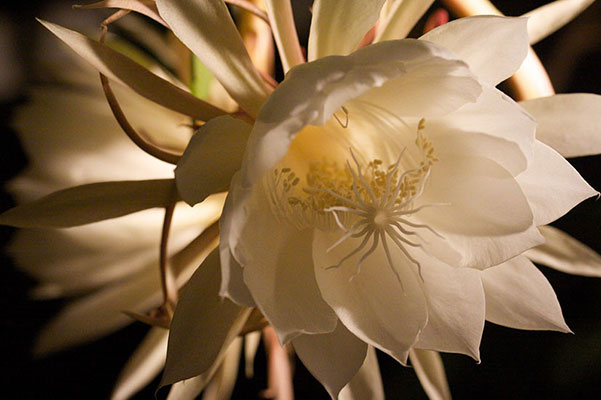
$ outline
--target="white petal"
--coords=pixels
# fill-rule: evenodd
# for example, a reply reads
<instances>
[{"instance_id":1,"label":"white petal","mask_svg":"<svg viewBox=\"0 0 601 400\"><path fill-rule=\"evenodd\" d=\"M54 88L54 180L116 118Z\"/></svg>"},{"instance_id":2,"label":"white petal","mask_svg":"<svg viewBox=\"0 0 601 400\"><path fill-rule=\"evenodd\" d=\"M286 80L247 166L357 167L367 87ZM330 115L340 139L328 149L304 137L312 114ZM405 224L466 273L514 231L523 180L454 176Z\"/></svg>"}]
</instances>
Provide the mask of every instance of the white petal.
<instances>
[{"instance_id":1,"label":"white petal","mask_svg":"<svg viewBox=\"0 0 601 400\"><path fill-rule=\"evenodd\" d=\"M523 15L529 17L528 22L528 32L530 44L534 44L548 36L556 31L572 20L595 1L593 0L558 0L542 6Z\"/></svg>"},{"instance_id":2,"label":"white petal","mask_svg":"<svg viewBox=\"0 0 601 400\"><path fill-rule=\"evenodd\" d=\"M157 0L157 6L161 16L171 28L174 34L207 66L232 97L248 113L252 116L256 115L267 95L264 83L252 63L226 6L223 0Z\"/></svg>"},{"instance_id":3,"label":"white petal","mask_svg":"<svg viewBox=\"0 0 601 400\"><path fill-rule=\"evenodd\" d=\"M572 93L570 94L562 94L520 102L521 106L534 116L538 123L536 134L537 139L550 146L565 157L574 157L592 155L601 153L601 96L587 93Z\"/></svg>"},{"instance_id":4,"label":"white petal","mask_svg":"<svg viewBox=\"0 0 601 400\"><path fill-rule=\"evenodd\" d=\"M160 386L171 384L175 382L194 377L203 373L210 369L214 362L222 355L237 336L248 316L250 309L241 307L219 296L220 275L219 258L217 250L210 254L202 265L198 268L182 291L171 325L166 364Z\"/></svg>"},{"instance_id":5,"label":"white petal","mask_svg":"<svg viewBox=\"0 0 601 400\"><path fill-rule=\"evenodd\" d=\"M427 40L441 45L451 50L461 59L467 62L473 72L484 82L495 86L512 75L520 66L528 51L527 18L512 18L487 15L461 18L438 27L422 36L419 40Z\"/></svg>"},{"instance_id":6,"label":"white petal","mask_svg":"<svg viewBox=\"0 0 601 400\"><path fill-rule=\"evenodd\" d=\"M337 398L340 391L355 375L363 364L366 357L367 345L346 329L343 324L339 323L333 332L325 334L301 335L292 340L295 351L305 366L324 386L333 399Z\"/></svg>"},{"instance_id":7,"label":"white petal","mask_svg":"<svg viewBox=\"0 0 601 400\"><path fill-rule=\"evenodd\" d=\"M546 242L525 252L524 255L536 263L542 264L566 273L595 277L601 277L601 256L592 249L563 232L551 226L540 226L539 228L544 237Z\"/></svg>"},{"instance_id":8,"label":"white petal","mask_svg":"<svg viewBox=\"0 0 601 400\"><path fill-rule=\"evenodd\" d=\"M155 75L127 57L98 42L92 40L78 33L49 22L39 20L43 25L68 45L82 57L109 78L128 86L141 95L165 107L204 121L225 113L165 80Z\"/></svg>"},{"instance_id":9,"label":"white petal","mask_svg":"<svg viewBox=\"0 0 601 400\"><path fill-rule=\"evenodd\" d=\"M265 197L263 188L259 184L251 204L238 204L237 207L248 207L249 218L246 222L237 248L233 249L234 255L243 267L243 277L257 305L276 331L281 342L285 343L300 333L326 333L335 329L337 322L336 315L322 298L315 279L311 254L312 240L312 230L300 231L294 227L284 223L274 216L269 205L270 200Z\"/></svg>"},{"instance_id":10,"label":"white petal","mask_svg":"<svg viewBox=\"0 0 601 400\"><path fill-rule=\"evenodd\" d=\"M254 367L255 357L261 341L261 331L257 331L249 333L244 336L244 347L245 369L245 376L248 380L254 377Z\"/></svg>"},{"instance_id":11,"label":"white petal","mask_svg":"<svg viewBox=\"0 0 601 400\"><path fill-rule=\"evenodd\" d=\"M270 23L282 63L285 74L288 70L296 65L304 63L304 57L299 42L291 6L291 0L265 0L265 6L269 17Z\"/></svg>"},{"instance_id":12,"label":"white petal","mask_svg":"<svg viewBox=\"0 0 601 400\"><path fill-rule=\"evenodd\" d=\"M339 400L360 400L364 399L377 400L385 400L384 391L375 349L369 345L365 361L357 373L352 379L342 390L339 396Z\"/></svg>"},{"instance_id":13,"label":"white petal","mask_svg":"<svg viewBox=\"0 0 601 400\"><path fill-rule=\"evenodd\" d=\"M380 22L376 36L375 42L400 39L404 39L432 4L434 0L398 0L396 1L389 1L390 5L386 18Z\"/></svg>"},{"instance_id":14,"label":"white petal","mask_svg":"<svg viewBox=\"0 0 601 400\"><path fill-rule=\"evenodd\" d=\"M448 52L425 41L406 40L384 42L366 47L346 56L333 56L295 67L288 74L286 78L271 95L259 115L251 134L243 165L242 182L244 186L257 181L266 171L270 169L287 153L290 143L298 132L307 125L323 125L348 101L371 90L379 106L391 100L395 106L401 105L401 115L419 110L425 114L448 112L456 109L468 101L475 101L480 91L480 86L475 82L462 62L450 59ZM445 96L439 96L441 87L445 88ZM412 80L414 76L419 79L420 86Z\"/></svg>"},{"instance_id":15,"label":"white petal","mask_svg":"<svg viewBox=\"0 0 601 400\"><path fill-rule=\"evenodd\" d=\"M165 180L104 182L79 186L55 192L36 201L19 206L9 210L0 215L0 223L11 226L32 228L47 227L65 227L76 226L118 217L154 207L165 207L174 202L174 180Z\"/></svg>"},{"instance_id":16,"label":"white petal","mask_svg":"<svg viewBox=\"0 0 601 400\"><path fill-rule=\"evenodd\" d=\"M225 191L229 186L234 173L239 170L251 126L245 122L228 116L223 116L209 121L199 128L188 145L175 170L175 179L179 194L188 204L193 205L204 200L209 194Z\"/></svg>"},{"instance_id":17,"label":"white petal","mask_svg":"<svg viewBox=\"0 0 601 400\"><path fill-rule=\"evenodd\" d=\"M332 55L347 55L355 49L365 34L377 21L384 0L357 1L353 0L316 0L313 5L308 47L308 61L313 61L320 58Z\"/></svg>"},{"instance_id":18,"label":"white petal","mask_svg":"<svg viewBox=\"0 0 601 400\"><path fill-rule=\"evenodd\" d=\"M428 307L428 321L414 348L466 354L479 361L479 347L485 320L485 300L479 272L470 268L456 268L445 264L419 251L412 252L422 267L423 285Z\"/></svg>"},{"instance_id":19,"label":"white petal","mask_svg":"<svg viewBox=\"0 0 601 400\"><path fill-rule=\"evenodd\" d=\"M332 267L357 247L361 239L349 238L329 252L326 250L340 238L341 234L327 233L315 230L313 245L313 256L315 263L315 273L320 290L325 300L334 310L340 319L351 332L367 343L384 351L404 364L409 348L415 343L427 320L427 306L420 282L409 261L403 256L398 248L389 242L389 246L394 266L400 277L400 282L391 269L381 243L377 248L364 262L359 273L357 265L362 254L356 254L338 267Z\"/></svg>"},{"instance_id":20,"label":"white petal","mask_svg":"<svg viewBox=\"0 0 601 400\"><path fill-rule=\"evenodd\" d=\"M549 146L537 141L535 142L533 159L530 161L528 169L516 178L522 188L532 208L536 225L542 225L547 224L562 216L582 201L590 197L598 194L565 159Z\"/></svg>"},{"instance_id":21,"label":"white petal","mask_svg":"<svg viewBox=\"0 0 601 400\"><path fill-rule=\"evenodd\" d=\"M538 330L555 330L563 332L570 332L563 318L560 306L552 287L542 273L526 257L520 256L509 261L481 272L482 280L486 297L486 319L495 323L517 329Z\"/></svg>"},{"instance_id":22,"label":"white petal","mask_svg":"<svg viewBox=\"0 0 601 400\"><path fill-rule=\"evenodd\" d=\"M440 355L436 352L425 350L414 349L410 351L410 357L411 363L417 375L424 390L430 400L451 400L451 394L443 364Z\"/></svg>"},{"instance_id":23,"label":"white petal","mask_svg":"<svg viewBox=\"0 0 601 400\"><path fill-rule=\"evenodd\" d=\"M129 359L120 373L111 396L111 400L124 400L128 399L151 382L164 366L166 356L168 336L168 330L154 327L149 332L133 354Z\"/></svg>"},{"instance_id":24,"label":"white petal","mask_svg":"<svg viewBox=\"0 0 601 400\"><path fill-rule=\"evenodd\" d=\"M241 351L242 349L242 338L236 338L234 342L230 345L220 366L203 393L202 400L226 400L230 399L232 393L236 382Z\"/></svg>"}]
</instances>

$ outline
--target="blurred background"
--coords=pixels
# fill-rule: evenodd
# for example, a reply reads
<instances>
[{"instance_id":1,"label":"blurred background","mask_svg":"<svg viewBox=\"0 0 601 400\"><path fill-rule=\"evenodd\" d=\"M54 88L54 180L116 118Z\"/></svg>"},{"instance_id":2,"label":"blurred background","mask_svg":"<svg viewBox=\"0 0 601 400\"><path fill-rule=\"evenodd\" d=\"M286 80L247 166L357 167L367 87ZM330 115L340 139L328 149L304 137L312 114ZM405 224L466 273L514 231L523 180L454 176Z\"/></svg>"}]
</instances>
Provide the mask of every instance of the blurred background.
<instances>
[{"instance_id":1,"label":"blurred background","mask_svg":"<svg viewBox=\"0 0 601 400\"><path fill-rule=\"evenodd\" d=\"M601 392L601 279L572 276L541 267L557 293L566 320L575 335L550 332L526 332L509 329L487 323L481 346L482 363L478 365L467 356L443 355L453 396L457 399L483 398L488 399L598 399ZM0 308L3 314L0 318L0 352L3 356L2 391L5 398L34 399L103 399L108 397L120 369L148 329L137 322L104 339L41 359L34 359L30 353L36 335L44 325L66 302L62 300L32 301L28 295L35 282L16 268L8 256L1 257ZM15 110L28 101L26 89L42 77L40 59L53 56L46 46L56 46L55 39L41 28L34 18L43 17L62 23L75 30L97 26L107 14L102 12L72 10L69 1L30 0L26 2L6 1L0 3L0 172L3 183L15 176L28 163L10 122ZM558 93L577 92L601 93L601 2L596 2L573 22L534 47L547 69ZM601 202L590 198L553 224L601 253ZM387 399L426 399L412 369L401 366L385 355L379 354ZM259 349L255 370L257 375L251 380L241 378L233 395L234 399L256 399L266 384L264 352ZM328 399L327 394L298 361L294 382L297 399ZM569 160L594 188L601 189L601 156L576 158ZM530 0L504 0L496 5L507 15L519 15L547 2ZM310 1L294 1L300 36L307 37ZM10 240L13 229L0 227L0 238L3 244ZM1 209L7 209L14 204L10 196L3 191ZM157 381L135 398L152 398ZM418 35L423 26L423 20L413 34Z\"/></svg>"}]
</instances>

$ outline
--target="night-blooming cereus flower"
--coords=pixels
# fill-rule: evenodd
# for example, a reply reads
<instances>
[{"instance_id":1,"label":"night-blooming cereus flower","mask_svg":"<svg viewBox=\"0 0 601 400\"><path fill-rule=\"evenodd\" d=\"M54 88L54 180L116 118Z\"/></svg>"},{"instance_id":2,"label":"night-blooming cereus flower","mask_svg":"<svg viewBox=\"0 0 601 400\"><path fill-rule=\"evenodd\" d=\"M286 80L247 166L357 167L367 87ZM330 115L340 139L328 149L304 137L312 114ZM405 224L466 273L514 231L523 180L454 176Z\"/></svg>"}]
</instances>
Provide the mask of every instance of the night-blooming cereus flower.
<instances>
[{"instance_id":1,"label":"night-blooming cereus flower","mask_svg":"<svg viewBox=\"0 0 601 400\"><path fill-rule=\"evenodd\" d=\"M417 40L383 42L362 48L347 56L326 57L293 68L260 109L254 127L238 123L238 135L250 134L241 170L233 179L221 224L221 293L241 305L260 308L283 342L291 342L302 361L335 398L360 368L370 344L405 364L411 351L430 350L463 353L479 359L478 349L485 319L515 328L568 331L552 288L531 262L520 254L544 241L537 227L555 220L584 199L597 194L559 154L535 138L536 121L516 103L493 87L516 71L527 51L526 20L489 17L462 19L439 28ZM176 171L176 181L184 199L193 204L203 198L195 187L205 151L193 139ZM207 139L222 133L209 124L204 131Z\"/></svg>"}]
</instances>

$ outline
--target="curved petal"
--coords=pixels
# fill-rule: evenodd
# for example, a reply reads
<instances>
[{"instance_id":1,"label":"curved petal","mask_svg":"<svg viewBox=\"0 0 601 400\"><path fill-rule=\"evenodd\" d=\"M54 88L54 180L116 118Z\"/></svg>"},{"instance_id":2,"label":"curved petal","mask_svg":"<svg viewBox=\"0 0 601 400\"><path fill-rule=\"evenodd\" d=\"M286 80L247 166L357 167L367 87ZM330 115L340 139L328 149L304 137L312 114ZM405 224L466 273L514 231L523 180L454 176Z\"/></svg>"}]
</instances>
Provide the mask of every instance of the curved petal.
<instances>
[{"instance_id":1,"label":"curved petal","mask_svg":"<svg viewBox=\"0 0 601 400\"><path fill-rule=\"evenodd\" d=\"M229 400L233 392L237 377L242 349L242 338L239 337L235 339L228 349L220 365L215 374L205 389L204 388L202 399L205 400ZM197 397L191 397L190 400L192 400Z\"/></svg>"},{"instance_id":2,"label":"curved petal","mask_svg":"<svg viewBox=\"0 0 601 400\"><path fill-rule=\"evenodd\" d=\"M426 350L412 349L410 352L410 359L413 366L423 388L430 400L451 400L451 394L441 357L437 352Z\"/></svg>"},{"instance_id":3,"label":"curved petal","mask_svg":"<svg viewBox=\"0 0 601 400\"><path fill-rule=\"evenodd\" d=\"M521 106L534 116L538 123L536 134L537 139L553 148L565 157L575 157L593 155L601 153L601 95L581 93L571 93L539 98L521 102Z\"/></svg>"},{"instance_id":4,"label":"curved petal","mask_svg":"<svg viewBox=\"0 0 601 400\"><path fill-rule=\"evenodd\" d=\"M565 323L558 300L550 284L541 272L526 257L520 256L509 261L481 272L482 282L486 297L486 319L495 323L517 329L538 330L554 330L562 332L571 332Z\"/></svg>"},{"instance_id":5,"label":"curved petal","mask_svg":"<svg viewBox=\"0 0 601 400\"><path fill-rule=\"evenodd\" d=\"M223 0L156 0L159 13L175 34L211 71L232 97L248 113L254 117L267 96L266 88L259 74L255 68L245 48L238 32Z\"/></svg>"},{"instance_id":6,"label":"curved petal","mask_svg":"<svg viewBox=\"0 0 601 400\"><path fill-rule=\"evenodd\" d=\"M381 400L385 400L383 385L375 349L369 345L364 363L357 373L346 386L342 389L338 398L340 400L360 400L364 399Z\"/></svg>"},{"instance_id":7,"label":"curved petal","mask_svg":"<svg viewBox=\"0 0 601 400\"><path fill-rule=\"evenodd\" d=\"M169 333L169 341L165 369L160 386L171 384L175 382L194 377L207 371L238 335L248 316L250 309L241 307L219 296L220 275L219 258L217 250L210 254L202 265L198 268L184 288L179 299L172 321Z\"/></svg>"},{"instance_id":8,"label":"curved petal","mask_svg":"<svg viewBox=\"0 0 601 400\"><path fill-rule=\"evenodd\" d=\"M441 45L451 50L461 59L466 61L474 73L484 82L495 86L502 81L508 78L519 68L526 56L528 51L527 18L515 18L486 15L461 18L438 27L422 36L419 40L427 40Z\"/></svg>"},{"instance_id":9,"label":"curved petal","mask_svg":"<svg viewBox=\"0 0 601 400\"><path fill-rule=\"evenodd\" d=\"M523 16L528 17L528 32L530 44L534 44L553 33L571 21L585 9L592 4L595 0L562 0L552 2L544 5L525 14Z\"/></svg>"},{"instance_id":10,"label":"curved petal","mask_svg":"<svg viewBox=\"0 0 601 400\"><path fill-rule=\"evenodd\" d=\"M301 335L292 340L295 351L305 366L324 386L332 398L336 399L344 386L348 384L358 371L364 362L368 346L354 335L342 324L338 323L336 329L330 333L310 335Z\"/></svg>"},{"instance_id":11,"label":"curved petal","mask_svg":"<svg viewBox=\"0 0 601 400\"><path fill-rule=\"evenodd\" d=\"M563 272L578 275L597 277L601 277L601 256L592 249L563 232L551 226L541 226L539 229L546 240L545 243L526 251L524 255L534 262L556 269Z\"/></svg>"},{"instance_id":12,"label":"curved petal","mask_svg":"<svg viewBox=\"0 0 601 400\"><path fill-rule=\"evenodd\" d=\"M399 112L419 112L419 116L449 112L470 101L475 101L480 92L480 87L462 62L452 59L446 50L424 41L404 40L384 42L365 47L347 56L331 56L295 67L288 74L286 78L271 95L259 114L250 137L242 168L242 185L246 186L258 181L265 172L270 169L285 155L292 140L306 125L323 125L348 101L361 95L373 94L367 100L375 96L379 104L392 101L394 105L403 105ZM416 87L413 76L426 86ZM445 88L445 96L440 96L441 87ZM378 88L378 93L371 93Z\"/></svg>"},{"instance_id":13,"label":"curved petal","mask_svg":"<svg viewBox=\"0 0 601 400\"><path fill-rule=\"evenodd\" d=\"M457 353L462 353L470 356L479 362L479 347L485 320L485 299L479 272L470 268L455 268L438 261L420 251L412 252L422 267L423 285L428 307L428 321L414 348Z\"/></svg>"},{"instance_id":14,"label":"curved petal","mask_svg":"<svg viewBox=\"0 0 601 400\"><path fill-rule=\"evenodd\" d=\"M274 328L281 343L285 343L301 333L326 333L334 330L337 323L336 315L322 298L315 279L311 254L312 231L308 229L301 231L291 225L284 223L273 215L269 201L265 196L263 188L259 185L250 204L237 204L236 207L249 207L249 217L245 224L240 236L237 247L232 249L234 255L243 267L244 280L259 308Z\"/></svg>"},{"instance_id":15,"label":"curved petal","mask_svg":"<svg viewBox=\"0 0 601 400\"><path fill-rule=\"evenodd\" d=\"M404 39L410 32L419 20L425 13L435 0L400 0L398 1L389 1L390 5L385 19L380 21L374 42L390 40Z\"/></svg>"},{"instance_id":16,"label":"curved petal","mask_svg":"<svg viewBox=\"0 0 601 400\"><path fill-rule=\"evenodd\" d=\"M535 223L539 225L545 225L562 216L582 201L599 193L593 189L565 159L549 146L537 141L534 147L534 155L527 170L518 176L517 180L527 197L533 211Z\"/></svg>"},{"instance_id":17,"label":"curved petal","mask_svg":"<svg viewBox=\"0 0 601 400\"><path fill-rule=\"evenodd\" d=\"M116 8L134 11L146 16L163 25L167 26L159 15L154 1L135 0L104 0L98 2L81 6L72 6L75 8L89 9L102 8Z\"/></svg>"},{"instance_id":18,"label":"curved petal","mask_svg":"<svg viewBox=\"0 0 601 400\"><path fill-rule=\"evenodd\" d=\"M347 55L355 49L365 34L376 22L383 4L385 0L358 1L354 0L316 0L313 5L308 47L308 61L313 61L317 59L332 55Z\"/></svg>"},{"instance_id":19,"label":"curved petal","mask_svg":"<svg viewBox=\"0 0 601 400\"><path fill-rule=\"evenodd\" d=\"M265 5L269 18L270 23L282 63L284 73L287 73L289 69L299 64L304 63L304 56L300 46L291 5L291 0L265 0Z\"/></svg>"},{"instance_id":20,"label":"curved petal","mask_svg":"<svg viewBox=\"0 0 601 400\"><path fill-rule=\"evenodd\" d=\"M412 266L396 246L389 246L392 259L396 265L392 268L388 262L383 248L380 244L366 260L359 271L358 265L361 254L356 254L340 265L335 267L342 259L356 249L361 239L350 238L328 252L328 248L341 238L339 234L327 233L316 230L314 234L313 249L313 256L315 263L315 275L324 300L334 309L339 318L352 333L367 343L384 351L397 359L401 363L405 363L408 349L414 344L427 321L427 304L419 279ZM390 269L395 268L400 278Z\"/></svg>"},{"instance_id":21,"label":"curved petal","mask_svg":"<svg viewBox=\"0 0 601 400\"><path fill-rule=\"evenodd\" d=\"M245 122L228 116L223 116L211 120L201 126L192 138L180 160L175 170L175 180L179 194L188 204L193 205L202 201L211 194L227 190L235 172L239 170L249 134L251 130L251 126Z\"/></svg>"}]
</instances>

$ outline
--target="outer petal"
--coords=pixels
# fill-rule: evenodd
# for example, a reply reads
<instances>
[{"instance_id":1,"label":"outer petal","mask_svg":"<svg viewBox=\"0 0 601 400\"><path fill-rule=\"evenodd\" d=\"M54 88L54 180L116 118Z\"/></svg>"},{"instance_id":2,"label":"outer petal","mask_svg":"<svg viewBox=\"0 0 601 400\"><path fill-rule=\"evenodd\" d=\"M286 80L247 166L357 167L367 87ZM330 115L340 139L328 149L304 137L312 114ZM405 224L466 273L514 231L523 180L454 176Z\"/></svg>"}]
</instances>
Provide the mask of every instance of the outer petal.
<instances>
[{"instance_id":1,"label":"outer petal","mask_svg":"<svg viewBox=\"0 0 601 400\"><path fill-rule=\"evenodd\" d=\"M161 382L161 386L169 384L196 376L208 370L237 336L251 310L241 307L218 295L220 280L219 255L217 251L213 251L205 261L196 271L182 292L171 325L165 370Z\"/></svg>"},{"instance_id":2,"label":"outer petal","mask_svg":"<svg viewBox=\"0 0 601 400\"><path fill-rule=\"evenodd\" d=\"M443 364L440 355L436 352L425 350L414 349L410 351L410 359L413 366L423 388L430 400L451 400L451 394Z\"/></svg>"},{"instance_id":3,"label":"outer petal","mask_svg":"<svg viewBox=\"0 0 601 400\"><path fill-rule=\"evenodd\" d=\"M481 272L482 280L486 296L486 319L495 323L513 328L532 330L555 330L563 332L570 332L562 316L561 309L554 291L545 277L527 258L520 256L509 261Z\"/></svg>"},{"instance_id":4,"label":"outer petal","mask_svg":"<svg viewBox=\"0 0 601 400\"><path fill-rule=\"evenodd\" d=\"M562 216L579 203L587 198L598 194L565 159L549 146L537 141L534 147L534 154L528 169L516 178L522 188L532 208L536 225L542 225L547 224Z\"/></svg>"},{"instance_id":5,"label":"outer petal","mask_svg":"<svg viewBox=\"0 0 601 400\"><path fill-rule=\"evenodd\" d=\"M227 190L229 186L234 173L240 169L242 158L251 128L246 122L227 116L223 116L209 121L200 128L192 138L175 170L175 176L177 188L180 195L188 204L193 205L202 201L211 194Z\"/></svg>"},{"instance_id":6,"label":"outer petal","mask_svg":"<svg viewBox=\"0 0 601 400\"><path fill-rule=\"evenodd\" d=\"M572 94L562 94L520 102L521 106L534 116L538 123L536 134L537 139L550 146L565 157L574 157L592 155L601 153L601 96L587 93L574 93Z\"/></svg>"},{"instance_id":7,"label":"outer petal","mask_svg":"<svg viewBox=\"0 0 601 400\"><path fill-rule=\"evenodd\" d=\"M223 111L195 97L191 94L179 88L165 80L155 75L127 57L98 42L92 40L76 32L48 22L39 20L43 25L72 48L76 52L106 76L128 86L141 95L165 107L202 120L206 120L224 114Z\"/></svg>"},{"instance_id":8,"label":"outer petal","mask_svg":"<svg viewBox=\"0 0 601 400\"><path fill-rule=\"evenodd\" d=\"M601 277L601 256L593 250L565 233L551 226L541 226L539 228L546 241L545 243L529 250L523 254L533 261L550 267L566 273L595 277Z\"/></svg>"},{"instance_id":9,"label":"outer petal","mask_svg":"<svg viewBox=\"0 0 601 400\"><path fill-rule=\"evenodd\" d=\"M282 61L284 73L293 67L304 62L304 56L301 49L295 25L291 4L291 0L266 0L265 3L266 10L269 16L270 23L278 49L280 57Z\"/></svg>"},{"instance_id":10,"label":"outer petal","mask_svg":"<svg viewBox=\"0 0 601 400\"><path fill-rule=\"evenodd\" d=\"M81 6L77 6L76 8L88 9L101 8L116 8L130 10L137 12L144 15L165 26L167 26L159 15L154 1L135 0L104 0L98 2Z\"/></svg>"},{"instance_id":11,"label":"outer petal","mask_svg":"<svg viewBox=\"0 0 601 400\"><path fill-rule=\"evenodd\" d=\"M301 335L292 340L295 351L303 363L312 374L322 383L333 399L337 399L340 391L356 374L364 362L368 346L349 331L340 322L334 331L326 334L306 335Z\"/></svg>"},{"instance_id":12,"label":"outer petal","mask_svg":"<svg viewBox=\"0 0 601 400\"><path fill-rule=\"evenodd\" d=\"M357 1L353 0L315 0L312 9L312 16L308 47L308 61L313 61L317 59L332 55L347 55L355 49L365 34L377 21L384 0Z\"/></svg>"},{"instance_id":13,"label":"outer petal","mask_svg":"<svg viewBox=\"0 0 601 400\"><path fill-rule=\"evenodd\" d=\"M485 305L484 292L478 271L468 268L455 268L442 263L418 251L413 253L422 266L424 292L428 303L428 322L414 348L466 354L479 361L479 347L485 320Z\"/></svg>"},{"instance_id":14,"label":"outer petal","mask_svg":"<svg viewBox=\"0 0 601 400\"><path fill-rule=\"evenodd\" d=\"M385 400L384 391L375 349L369 345L365 360L357 373L353 378L342 390L339 396L339 400L360 400L364 399L379 400Z\"/></svg>"},{"instance_id":15,"label":"outer petal","mask_svg":"<svg viewBox=\"0 0 601 400\"><path fill-rule=\"evenodd\" d=\"M441 45L451 50L461 59L466 61L474 73L484 82L495 86L512 75L520 66L528 51L527 18L512 18L487 15L461 18L443 25L423 35L420 39L430 41Z\"/></svg>"},{"instance_id":16,"label":"outer petal","mask_svg":"<svg viewBox=\"0 0 601 400\"><path fill-rule=\"evenodd\" d=\"M334 330L337 323L336 315L322 298L314 276L311 250L313 234L311 230L300 231L293 226L283 223L273 215L262 186L258 185L249 204L236 204L236 207L248 207L249 216L240 235L237 247L232 249L234 255L243 267L243 278L257 305L274 328L281 342L284 343L301 333L326 333Z\"/></svg>"},{"instance_id":17,"label":"outer petal","mask_svg":"<svg viewBox=\"0 0 601 400\"><path fill-rule=\"evenodd\" d=\"M523 15L529 17L528 24L528 32L530 44L534 44L543 39L562 27L573 19L594 2L594 0L560 0L549 3Z\"/></svg>"},{"instance_id":18,"label":"outer petal","mask_svg":"<svg viewBox=\"0 0 601 400\"><path fill-rule=\"evenodd\" d=\"M340 319L351 332L367 343L386 352L401 362L405 363L408 349L414 345L427 320L427 305L419 279L409 263L395 246L389 246L395 266L401 280L399 281L391 269L381 245L366 259L359 272L357 265L361 256L356 254L338 267L332 267L357 247L361 240L350 238L329 252L326 250L340 238L339 234L321 232L316 230L313 245L313 256L315 263L315 273L320 290L325 300L334 310Z\"/></svg>"},{"instance_id":19,"label":"outer petal","mask_svg":"<svg viewBox=\"0 0 601 400\"><path fill-rule=\"evenodd\" d=\"M390 5L385 19L380 21L376 35L375 42L390 40L402 39L406 37L415 25L433 3L433 0L400 0L398 1L389 1Z\"/></svg>"},{"instance_id":20,"label":"outer petal","mask_svg":"<svg viewBox=\"0 0 601 400\"><path fill-rule=\"evenodd\" d=\"M266 171L270 169L287 153L290 143L298 132L307 125L324 125L336 111L348 101L376 88L381 90L376 96L381 103L392 102L405 105L407 113L415 109L421 110L421 115L438 114L451 111L470 101L475 101L480 92L480 88L462 62L450 59L447 51L429 43L412 40L385 42L365 47L346 57L338 56L327 57L311 63L300 65L290 71L286 78L271 95L262 110L253 129L243 164L242 182L244 186L257 181ZM415 76L425 87L419 87L419 96L410 90L398 91L399 87L407 89L417 85L413 80ZM445 88L445 96L438 96L441 87Z\"/></svg>"},{"instance_id":21,"label":"outer petal","mask_svg":"<svg viewBox=\"0 0 601 400\"><path fill-rule=\"evenodd\" d=\"M253 65L223 0L157 0L157 5L160 15L167 23L175 34L211 71L232 97L247 112L252 116L256 115L267 94L265 87L261 78Z\"/></svg>"}]
</instances>

